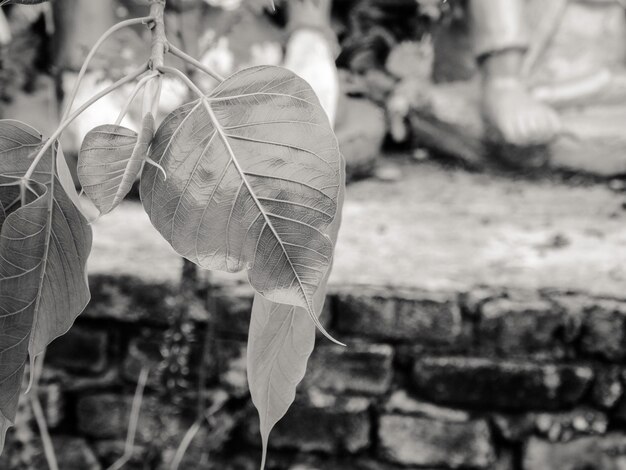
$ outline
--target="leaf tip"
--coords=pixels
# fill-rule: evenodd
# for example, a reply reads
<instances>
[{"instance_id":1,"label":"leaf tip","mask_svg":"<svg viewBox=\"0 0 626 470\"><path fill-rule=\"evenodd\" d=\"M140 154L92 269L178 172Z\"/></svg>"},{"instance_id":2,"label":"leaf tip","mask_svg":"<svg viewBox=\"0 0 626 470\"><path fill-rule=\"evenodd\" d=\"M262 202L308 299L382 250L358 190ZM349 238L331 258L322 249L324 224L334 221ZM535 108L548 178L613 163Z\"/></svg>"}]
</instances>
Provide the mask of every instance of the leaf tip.
<instances>
[{"instance_id":1,"label":"leaf tip","mask_svg":"<svg viewBox=\"0 0 626 470\"><path fill-rule=\"evenodd\" d=\"M347 347L346 344L339 341L332 336L323 326L320 322L317 316L311 308L307 308L308 311L311 318L315 325L324 336L332 342L338 345L343 347Z\"/></svg>"}]
</instances>

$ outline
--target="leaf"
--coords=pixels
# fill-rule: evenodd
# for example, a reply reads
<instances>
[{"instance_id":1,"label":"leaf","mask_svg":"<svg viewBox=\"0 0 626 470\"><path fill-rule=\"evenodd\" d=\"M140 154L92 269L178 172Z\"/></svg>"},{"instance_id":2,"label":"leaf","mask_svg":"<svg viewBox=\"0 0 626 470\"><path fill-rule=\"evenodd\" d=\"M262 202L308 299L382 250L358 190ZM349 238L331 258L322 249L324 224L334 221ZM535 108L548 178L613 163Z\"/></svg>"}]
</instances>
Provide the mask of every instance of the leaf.
<instances>
[{"instance_id":1,"label":"leaf","mask_svg":"<svg viewBox=\"0 0 626 470\"><path fill-rule=\"evenodd\" d=\"M28 5L32 5L44 3L48 1L49 0L2 0L4 1L0 1L0 7L7 5L15 4Z\"/></svg>"},{"instance_id":2,"label":"leaf","mask_svg":"<svg viewBox=\"0 0 626 470\"><path fill-rule=\"evenodd\" d=\"M100 211L101 215L107 214L117 206L129 192L141 169L143 163L147 156L149 146L153 136L155 123L152 114L146 113L139 136L133 131L124 127L115 125L102 125L95 128L86 135L79 154L78 169L78 177L84 191Z\"/></svg>"},{"instance_id":3,"label":"leaf","mask_svg":"<svg viewBox=\"0 0 626 470\"><path fill-rule=\"evenodd\" d=\"M272 302L255 293L252 309L247 351L247 377L252 400L259 414L262 443L262 457L261 470L265 465L269 435L277 422L285 415L295 398L297 386L304 376L308 359L313 350L315 339L315 327L306 314L306 309ZM344 183L342 179L338 201L338 215L328 228L329 237L335 244L341 222L341 212L344 196ZM319 318L322 311L326 294L326 286L331 271L329 268L322 283L314 295L313 302L316 314Z\"/></svg>"},{"instance_id":4,"label":"leaf","mask_svg":"<svg viewBox=\"0 0 626 470\"><path fill-rule=\"evenodd\" d=\"M179 254L205 268L235 272L247 269L249 279L254 289L270 301L304 307L319 328L326 334L314 313L312 298L330 265L334 245L324 231L335 217L343 169L337 142L326 115L311 87L294 73L279 67L253 67L234 74L223 82L207 97L180 107L165 118L156 133L149 156L166 170L168 178L165 182L152 167L144 167L141 182L141 194L144 207L155 227Z\"/></svg>"},{"instance_id":5,"label":"leaf","mask_svg":"<svg viewBox=\"0 0 626 470\"><path fill-rule=\"evenodd\" d=\"M0 390L0 452L3 446L5 433L15 420L19 394L29 346L29 340L34 324L43 267L42 259L45 257L49 202L51 198L49 191L43 185L42 194L36 200L12 212L6 219L0 231L0 316L2 320L2 328L0 332L0 379L2 383Z\"/></svg>"},{"instance_id":6,"label":"leaf","mask_svg":"<svg viewBox=\"0 0 626 470\"><path fill-rule=\"evenodd\" d=\"M88 303L90 296L86 276L86 261L91 248L91 230L87 222L63 190L54 171L53 153L51 149L44 156L33 175L33 182L47 186L47 197L45 229L42 235L45 249L42 256L29 250L25 244L21 253L23 264L37 259L41 266L41 272L35 285L20 283L20 290L14 290L12 294L16 298L22 298L22 290L36 288L37 295L33 307L33 319L26 335L20 339L28 345L28 355L31 361L46 348L50 342L67 331ZM0 168L1 182L22 177L31 163L31 155L43 146L41 135L31 127L18 121L0 119ZM0 410L5 418L11 420L11 407L18 401L19 387L13 389L6 370L0 369ZM12 285L11 269L24 267L4 256L0 256L0 286ZM0 336L0 357L13 350L10 339L17 336ZM22 312L17 312L13 315L7 314L10 308L2 298L0 314L6 324L9 318L18 318ZM0 186L0 201L10 200L14 194L15 186ZM0 358L1 367L18 366L17 362L10 363ZM8 426L4 419L0 419L0 431ZM9 214L2 227L2 234L12 214ZM25 353L19 362L24 364L27 358ZM4 438L4 432L0 436L0 448Z\"/></svg>"}]
</instances>

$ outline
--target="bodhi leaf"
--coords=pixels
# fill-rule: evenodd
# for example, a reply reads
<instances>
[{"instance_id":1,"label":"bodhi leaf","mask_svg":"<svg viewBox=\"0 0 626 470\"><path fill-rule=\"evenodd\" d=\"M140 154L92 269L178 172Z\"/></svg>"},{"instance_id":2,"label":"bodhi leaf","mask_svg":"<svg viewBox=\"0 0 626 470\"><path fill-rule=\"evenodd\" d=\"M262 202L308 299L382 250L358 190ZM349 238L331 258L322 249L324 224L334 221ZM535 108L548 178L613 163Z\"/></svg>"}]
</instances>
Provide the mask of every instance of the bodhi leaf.
<instances>
[{"instance_id":1,"label":"bodhi leaf","mask_svg":"<svg viewBox=\"0 0 626 470\"><path fill-rule=\"evenodd\" d=\"M33 5L47 2L49 0L3 0L5 1L0 1L0 6L15 4L29 5Z\"/></svg>"},{"instance_id":2,"label":"bodhi leaf","mask_svg":"<svg viewBox=\"0 0 626 470\"><path fill-rule=\"evenodd\" d=\"M263 451L261 469L265 467L269 434L277 422L285 415L295 398L296 388L304 376L308 359L313 350L315 339L315 326L310 320L305 309L288 305L275 303L255 294L252 308L247 351L247 377L252 400L259 413L261 438ZM341 212L344 196L344 185L342 180L338 200L338 214L327 229L332 242L336 242L341 220ZM322 311L326 295L326 287L330 272L330 267L313 298L315 313L319 317Z\"/></svg>"},{"instance_id":3,"label":"bodhi leaf","mask_svg":"<svg viewBox=\"0 0 626 470\"><path fill-rule=\"evenodd\" d=\"M44 156L33 175L34 184L38 183L47 187L47 192L39 196L46 199L45 224L44 230L36 236L41 237L45 248L42 255L30 249L25 242L22 247L20 264L0 255L0 285L15 301L32 308L32 321L26 317L28 308L24 307L17 308L4 297L0 303L0 317L5 325L13 319L20 319L27 328L19 338L21 344L27 345L25 352L18 357L13 356L15 348L11 341L18 337L14 334L0 336L0 431L9 426L6 421L14 419L12 413L17 402L23 366L29 356L31 361L46 348L50 342L67 331L87 304L90 298L85 266L91 247L91 230L87 222L62 188L54 170L53 153L51 149ZM0 120L0 172L3 181L19 178L24 175L31 162L31 154L41 148L42 138L36 130L18 121ZM34 285L22 280L18 287L12 270L27 271L26 263L33 262L34 257L40 273ZM0 201L10 200L14 196L15 187L0 185ZM24 297L31 288L36 289L36 295L32 304ZM2 235L10 218L17 210L8 216L2 227ZM0 436L0 446L4 438L3 432ZM13 378L18 375L20 379L13 383ZM25 227L22 233L28 233Z\"/></svg>"},{"instance_id":4,"label":"bodhi leaf","mask_svg":"<svg viewBox=\"0 0 626 470\"><path fill-rule=\"evenodd\" d=\"M77 171L79 180L85 193L100 211L101 215L107 214L117 206L130 191L135 180L147 155L149 146L154 133L154 119L151 113L147 113L143 120L142 128L138 136L134 131L118 125L104 125L96 127L86 135L80 150Z\"/></svg>"},{"instance_id":5,"label":"bodhi leaf","mask_svg":"<svg viewBox=\"0 0 626 470\"><path fill-rule=\"evenodd\" d=\"M45 255L46 245L45 241L50 195L45 186L41 187L35 183L41 195L31 203L19 208L8 215L0 231L0 317L2 326L0 330L0 377L2 381L0 392L0 451L4 442L4 437L8 428L13 425L17 410L18 399L29 346L29 339L33 327L43 266L42 261Z\"/></svg>"},{"instance_id":6,"label":"bodhi leaf","mask_svg":"<svg viewBox=\"0 0 626 470\"><path fill-rule=\"evenodd\" d=\"M279 67L253 67L234 74L223 82L208 96L179 108L166 117L156 133L149 156L167 172L166 182L153 167L144 167L141 182L141 194L144 207L155 227L179 254L205 268L236 272L247 268L249 279L254 289L270 301L303 307L323 332L315 313L312 298L328 269L333 251L333 242L324 232L335 217L343 169L337 142L326 115L311 87L294 73Z\"/></svg>"}]
</instances>

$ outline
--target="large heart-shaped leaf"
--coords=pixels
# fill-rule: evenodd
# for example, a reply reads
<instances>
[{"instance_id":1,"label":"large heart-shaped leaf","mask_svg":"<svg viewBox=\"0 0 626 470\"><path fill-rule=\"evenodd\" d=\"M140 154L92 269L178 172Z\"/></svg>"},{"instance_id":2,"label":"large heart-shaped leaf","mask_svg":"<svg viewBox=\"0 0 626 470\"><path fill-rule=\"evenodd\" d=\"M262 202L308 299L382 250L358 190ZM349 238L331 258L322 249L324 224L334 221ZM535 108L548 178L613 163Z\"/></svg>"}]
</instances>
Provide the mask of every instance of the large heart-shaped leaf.
<instances>
[{"instance_id":1,"label":"large heart-shaped leaf","mask_svg":"<svg viewBox=\"0 0 626 470\"><path fill-rule=\"evenodd\" d=\"M2 326L0 330L0 426L0 452L3 446L6 431L13 424L17 410L18 398L29 347L29 340L33 327L39 295L40 285L46 248L46 237L48 222L48 213L51 197L46 187L40 188L38 184L33 182L35 187L42 193L33 202L18 208L8 215L0 231L0 317Z\"/></svg>"},{"instance_id":2,"label":"large heart-shaped leaf","mask_svg":"<svg viewBox=\"0 0 626 470\"><path fill-rule=\"evenodd\" d=\"M262 443L262 470L265 465L269 435L276 423L285 415L295 398L297 386L304 376L308 359L313 350L315 339L315 326L310 320L305 309L288 305L275 303L255 293L252 309L247 350L247 377L252 400L259 414ZM332 242L336 242L341 222L341 212L344 196L344 185L342 179L338 201L338 214L328 228L328 233ZM321 315L326 295L326 287L330 272L330 267L313 298L316 317Z\"/></svg>"},{"instance_id":3,"label":"large heart-shaped leaf","mask_svg":"<svg viewBox=\"0 0 626 470\"><path fill-rule=\"evenodd\" d=\"M24 302L26 293L33 289L37 290L32 309L32 321L28 320L27 309L14 309L3 299L0 305L4 324L11 318L20 320L28 329L19 337L13 334L0 336L0 356L13 353L15 347L11 341L17 338L28 347L18 359L12 356L10 361L0 358L0 363L8 369L0 369L0 430L8 426L4 419L12 420L14 407L17 402L19 391L19 381L13 382L11 374L20 375L21 368L29 356L31 361L46 348L50 342L67 331L90 299L85 266L91 247L91 230L86 220L63 190L55 173L54 156L52 148L44 156L33 175L34 184L41 184L47 186L47 192L39 197L46 200L45 229L36 238L42 237L44 250L41 256L24 242L21 246L22 263L16 263L5 256L0 256L0 285L18 301ZM18 121L0 120L0 174L4 183L22 177L32 161L29 157L42 146L42 136L31 127ZM11 272L16 269L26 272L30 269L24 264L32 262L35 257L40 273L33 285L31 276L17 284ZM0 201L11 200L15 195L15 186L0 185ZM10 219L18 210L7 217L2 227L2 235ZM20 223L28 225L28 218L20 217ZM22 227L25 235L30 227ZM0 434L0 441L4 440L4 434Z\"/></svg>"},{"instance_id":4,"label":"large heart-shaped leaf","mask_svg":"<svg viewBox=\"0 0 626 470\"><path fill-rule=\"evenodd\" d=\"M147 155L149 146L153 136L155 123L151 113L146 113L139 135L134 131L118 125L101 125L88 132L83 141L79 155L77 172L80 183L85 193L100 211L101 215L107 214L117 206L130 191L135 180Z\"/></svg>"},{"instance_id":5,"label":"large heart-shaped leaf","mask_svg":"<svg viewBox=\"0 0 626 470\"><path fill-rule=\"evenodd\" d=\"M335 217L343 169L337 142L326 115L311 87L294 73L279 67L254 67L234 74L217 87L209 96L179 108L169 115L157 130L150 155L168 174L165 182L152 167L144 167L141 184L142 202L153 224L178 253L205 268L235 272L246 268L252 286L268 300L305 308L319 327L312 299L329 267L334 245L324 231Z\"/></svg>"}]
</instances>

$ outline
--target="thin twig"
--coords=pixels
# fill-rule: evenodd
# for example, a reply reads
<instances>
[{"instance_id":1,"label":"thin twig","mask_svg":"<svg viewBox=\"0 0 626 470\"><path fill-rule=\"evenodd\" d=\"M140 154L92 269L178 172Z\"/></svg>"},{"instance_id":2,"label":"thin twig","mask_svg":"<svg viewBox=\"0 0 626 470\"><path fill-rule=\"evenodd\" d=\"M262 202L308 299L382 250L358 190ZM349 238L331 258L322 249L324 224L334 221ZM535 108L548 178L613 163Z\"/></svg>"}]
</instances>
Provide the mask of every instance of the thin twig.
<instances>
[{"instance_id":1,"label":"thin twig","mask_svg":"<svg viewBox=\"0 0 626 470\"><path fill-rule=\"evenodd\" d=\"M61 118L61 122L65 121L69 115L78 92L79 87L82 80L87 71L90 62L104 41L117 31L123 28L139 24L145 24L153 20L152 16L130 19L116 24L104 33L92 48L86 58L79 73Z\"/></svg>"},{"instance_id":2,"label":"thin twig","mask_svg":"<svg viewBox=\"0 0 626 470\"><path fill-rule=\"evenodd\" d=\"M221 83L225 80L221 75L214 71L210 68L171 44L169 44L169 50L173 55L190 64L202 71L216 80Z\"/></svg>"},{"instance_id":3,"label":"thin twig","mask_svg":"<svg viewBox=\"0 0 626 470\"><path fill-rule=\"evenodd\" d=\"M39 399L39 381L41 377L45 355L45 351L34 359L34 365L32 373L33 381L32 387L30 391L30 401L32 409L39 431L43 447L44 453L49 470L59 470L54 447L49 432L44 412Z\"/></svg>"},{"instance_id":4,"label":"thin twig","mask_svg":"<svg viewBox=\"0 0 626 470\"><path fill-rule=\"evenodd\" d=\"M120 470L133 456L134 445L143 397L145 386L147 382L149 371L149 367L144 367L141 371L138 380L132 404L124 451L123 455L106 470Z\"/></svg>"},{"instance_id":5,"label":"thin twig","mask_svg":"<svg viewBox=\"0 0 626 470\"><path fill-rule=\"evenodd\" d=\"M54 143L65 129L68 126L86 109L100 99L120 87L133 80L134 80L147 70L147 64L144 64L141 68L131 73L95 95L80 107L65 120L61 123L57 129L42 147L32 162L24 177L24 181L30 179L37 165L45 153Z\"/></svg>"}]
</instances>

